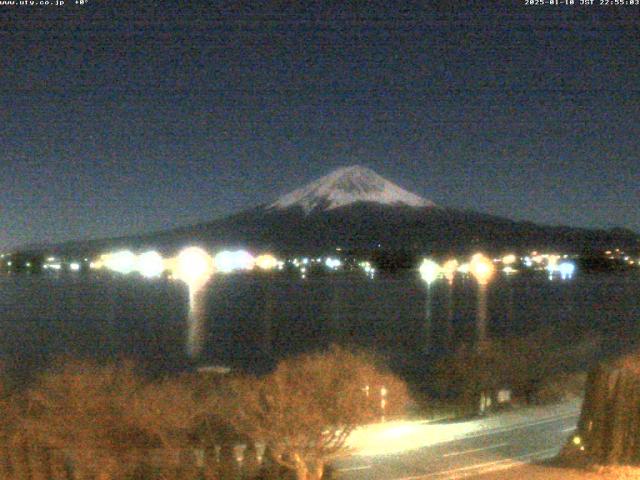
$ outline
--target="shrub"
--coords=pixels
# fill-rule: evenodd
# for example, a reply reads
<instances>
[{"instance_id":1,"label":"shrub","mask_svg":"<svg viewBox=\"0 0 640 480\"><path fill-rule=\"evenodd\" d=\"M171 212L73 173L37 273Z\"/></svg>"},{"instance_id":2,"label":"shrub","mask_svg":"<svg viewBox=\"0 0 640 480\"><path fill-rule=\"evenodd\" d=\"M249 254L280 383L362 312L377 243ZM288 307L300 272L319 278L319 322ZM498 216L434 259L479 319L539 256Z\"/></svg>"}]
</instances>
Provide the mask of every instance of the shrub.
<instances>
[{"instance_id":1,"label":"shrub","mask_svg":"<svg viewBox=\"0 0 640 480\"><path fill-rule=\"evenodd\" d=\"M261 441L268 445L272 458L278 463L295 471L298 480L314 480L322 478L325 464L333 459L348 454L345 444L346 439L357 426L380 417L382 405L379 392L386 388L385 414L393 414L402 410L408 399L406 384L378 365L374 357L361 353L354 353L334 346L328 353L307 354L281 361L273 372L261 378L249 377L236 379L232 384L227 396L221 400L221 405L231 414L230 420L234 427L255 441Z\"/></svg>"},{"instance_id":2,"label":"shrub","mask_svg":"<svg viewBox=\"0 0 640 480\"><path fill-rule=\"evenodd\" d=\"M168 380L154 384L149 383L135 373L133 365L127 362L102 366L89 362L72 361L65 363L58 368L42 375L37 385L26 393L28 408L21 423L25 438L29 444L43 447L59 453L64 451L64 456L77 476L88 476L100 478L121 478L140 471L143 461L152 452L164 452L155 456L162 460L153 467L162 469L167 473L178 473L199 412L191 389L179 380Z\"/></svg>"}]
</instances>

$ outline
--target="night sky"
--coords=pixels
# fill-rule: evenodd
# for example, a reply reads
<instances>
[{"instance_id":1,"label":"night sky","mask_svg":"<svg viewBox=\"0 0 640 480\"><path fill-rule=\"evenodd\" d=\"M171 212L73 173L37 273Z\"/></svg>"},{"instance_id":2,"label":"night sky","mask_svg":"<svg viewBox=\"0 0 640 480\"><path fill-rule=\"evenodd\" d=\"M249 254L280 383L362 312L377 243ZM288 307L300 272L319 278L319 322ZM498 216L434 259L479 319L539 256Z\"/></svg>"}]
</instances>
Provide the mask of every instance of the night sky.
<instances>
[{"instance_id":1,"label":"night sky","mask_svg":"<svg viewBox=\"0 0 640 480\"><path fill-rule=\"evenodd\" d=\"M339 7L288 8L280 7L239 7L237 2L182 2L190 7L176 9L177 2L129 2L93 0L81 7L68 0L65 7L0 6L0 250L27 244L134 234L205 221L269 201L342 165L363 164L411 191L444 206L472 209L520 220L598 228L625 227L640 232L640 6L525 6L523 1L456 3L444 8L433 2L393 2L395 7L363 2L341 2Z\"/></svg>"}]
</instances>

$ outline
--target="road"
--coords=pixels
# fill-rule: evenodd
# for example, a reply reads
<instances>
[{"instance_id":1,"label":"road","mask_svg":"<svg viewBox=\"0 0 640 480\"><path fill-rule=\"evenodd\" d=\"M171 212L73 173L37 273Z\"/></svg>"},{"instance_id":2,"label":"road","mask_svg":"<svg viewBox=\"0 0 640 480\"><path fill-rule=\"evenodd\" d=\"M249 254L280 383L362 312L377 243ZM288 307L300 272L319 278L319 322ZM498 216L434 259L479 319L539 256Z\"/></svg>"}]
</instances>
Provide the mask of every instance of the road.
<instances>
[{"instance_id":1,"label":"road","mask_svg":"<svg viewBox=\"0 0 640 480\"><path fill-rule=\"evenodd\" d=\"M366 446L359 448L361 453L336 463L336 476L342 480L413 480L470 478L483 473L510 468L522 464L555 456L575 429L579 411L577 403L558 409L533 409L529 413L495 415L487 422L462 422L442 425L422 423L418 430L412 429L409 424L391 425L383 432L382 426L377 433L369 433L362 438L369 437L372 446L378 442L384 443L377 451ZM421 445L415 448L415 440L433 436Z\"/></svg>"}]
</instances>

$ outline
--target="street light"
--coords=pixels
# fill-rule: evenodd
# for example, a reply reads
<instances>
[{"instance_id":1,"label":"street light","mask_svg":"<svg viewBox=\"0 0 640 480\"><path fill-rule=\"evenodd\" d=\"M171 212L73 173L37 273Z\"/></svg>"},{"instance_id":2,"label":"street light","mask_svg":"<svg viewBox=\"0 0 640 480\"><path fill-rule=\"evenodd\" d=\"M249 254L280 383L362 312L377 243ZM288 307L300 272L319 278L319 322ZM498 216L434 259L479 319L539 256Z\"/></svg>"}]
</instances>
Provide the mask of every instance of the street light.
<instances>
[{"instance_id":1,"label":"street light","mask_svg":"<svg viewBox=\"0 0 640 480\"><path fill-rule=\"evenodd\" d=\"M203 326L203 320L202 301L200 294L207 283L213 274L214 268L213 259L203 250L197 247L188 247L181 251L175 261L175 266L174 277L182 281L187 285L189 293L189 305L188 324L187 347L188 354L193 357L199 354L202 348L203 336L202 330Z\"/></svg>"},{"instance_id":2,"label":"street light","mask_svg":"<svg viewBox=\"0 0 640 480\"><path fill-rule=\"evenodd\" d=\"M477 322L476 326L477 332L477 345L479 349L486 342L487 314L487 308L486 287L495 273L495 268L492 261L480 253L473 255L469 263L469 270L476 280L478 284L478 295Z\"/></svg>"},{"instance_id":3,"label":"street light","mask_svg":"<svg viewBox=\"0 0 640 480\"><path fill-rule=\"evenodd\" d=\"M431 284L436 281L441 272L441 268L435 261L428 259L424 259L419 269L421 277L427 286L427 290L425 314L425 335L426 339L424 347L425 354L428 352L430 347L432 315L431 308Z\"/></svg>"},{"instance_id":4,"label":"street light","mask_svg":"<svg viewBox=\"0 0 640 480\"><path fill-rule=\"evenodd\" d=\"M380 394L381 398L380 405L381 407L382 417L381 419L383 423L385 420L385 415L387 400L387 394L388 392L385 386L382 386L380 390Z\"/></svg>"}]
</instances>

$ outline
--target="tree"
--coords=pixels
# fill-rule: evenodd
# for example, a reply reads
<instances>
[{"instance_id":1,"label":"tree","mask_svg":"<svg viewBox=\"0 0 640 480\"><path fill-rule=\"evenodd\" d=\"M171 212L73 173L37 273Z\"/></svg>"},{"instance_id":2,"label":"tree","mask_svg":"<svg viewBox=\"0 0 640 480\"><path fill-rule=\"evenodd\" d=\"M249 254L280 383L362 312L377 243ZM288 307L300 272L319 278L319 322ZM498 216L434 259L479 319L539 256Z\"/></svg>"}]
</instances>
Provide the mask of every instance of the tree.
<instances>
[{"instance_id":1,"label":"tree","mask_svg":"<svg viewBox=\"0 0 640 480\"><path fill-rule=\"evenodd\" d=\"M138 429L146 439L147 446L159 450L162 457L155 463L166 475L172 471L174 478L197 478L194 446L197 440L195 436L200 419L204 413L204 406L197 400L195 390L186 378L168 378L158 382L147 383L132 393L128 409L124 413L124 421Z\"/></svg>"},{"instance_id":2,"label":"tree","mask_svg":"<svg viewBox=\"0 0 640 480\"><path fill-rule=\"evenodd\" d=\"M16 399L11 396L6 386L5 380L2 374L2 367L0 364L0 478L9 478L9 456L11 450L10 445L12 437L15 435L17 420L19 413L16 407Z\"/></svg>"},{"instance_id":3,"label":"tree","mask_svg":"<svg viewBox=\"0 0 640 480\"><path fill-rule=\"evenodd\" d=\"M618 464L640 464L640 353L634 353L613 361L599 363L588 375L584 400L576 433L572 438L565 452L576 450L584 454L592 462L605 465Z\"/></svg>"},{"instance_id":4,"label":"tree","mask_svg":"<svg viewBox=\"0 0 640 480\"><path fill-rule=\"evenodd\" d=\"M384 413L389 414L401 411L408 398L406 384L380 367L371 356L363 353L354 353L334 346L329 352L302 355L281 361L273 372L263 377L242 377L231 381L229 392L220 399L220 407L230 413L230 422L238 431L245 434L255 441L265 442L275 462L295 471L298 480L317 480L321 478L326 464L334 459L349 454L345 444L348 437L357 426L375 419ZM381 404L381 388L385 394L385 406Z\"/></svg>"},{"instance_id":5,"label":"tree","mask_svg":"<svg viewBox=\"0 0 640 480\"><path fill-rule=\"evenodd\" d=\"M463 345L452 354L444 357L435 364L435 380L441 394L453 395L462 400L464 405L475 409L482 392L493 395L501 388L510 388L515 396L530 402L538 402L540 391L550 379L556 379L589 361L598 350L599 341L597 335L589 334L582 338L573 338L569 345L554 339L554 332L550 330L543 330L521 338L494 339L478 351L467 345Z\"/></svg>"},{"instance_id":6,"label":"tree","mask_svg":"<svg viewBox=\"0 0 640 480\"><path fill-rule=\"evenodd\" d=\"M114 478L126 473L133 465L132 449L148 446L148 439L143 431L129 421L127 411L131 404L131 396L142 385L130 364L100 367L92 363L75 361L64 363L61 367L43 375L35 388L26 393L27 409L22 427L25 435L31 444L45 447L57 452L64 452L77 477L93 476L103 478Z\"/></svg>"},{"instance_id":7,"label":"tree","mask_svg":"<svg viewBox=\"0 0 640 480\"><path fill-rule=\"evenodd\" d=\"M485 345L481 350L465 345L461 346L456 352L440 360L435 367L435 376L436 384L442 394L452 394L459 399L464 407L472 412L476 413L481 398L492 398L494 393L505 384L508 374L508 362L500 348L496 348L495 341L491 346ZM483 413L483 406L480 406L480 413Z\"/></svg>"},{"instance_id":8,"label":"tree","mask_svg":"<svg viewBox=\"0 0 640 480\"><path fill-rule=\"evenodd\" d=\"M26 393L27 407L22 426L29 444L45 447L57 453L65 452L66 459L77 478L92 477L104 479L124 477L133 473L143 466L143 458L148 458L150 452L156 451L161 461L155 462L154 468L178 474L182 479L192 475L195 461L184 458L184 454L193 454L191 437L202 408L196 400L193 387L180 379L169 379L154 383L148 382L135 373L133 365L127 362L102 366L90 362L70 361L43 375L35 388Z\"/></svg>"}]
</instances>

